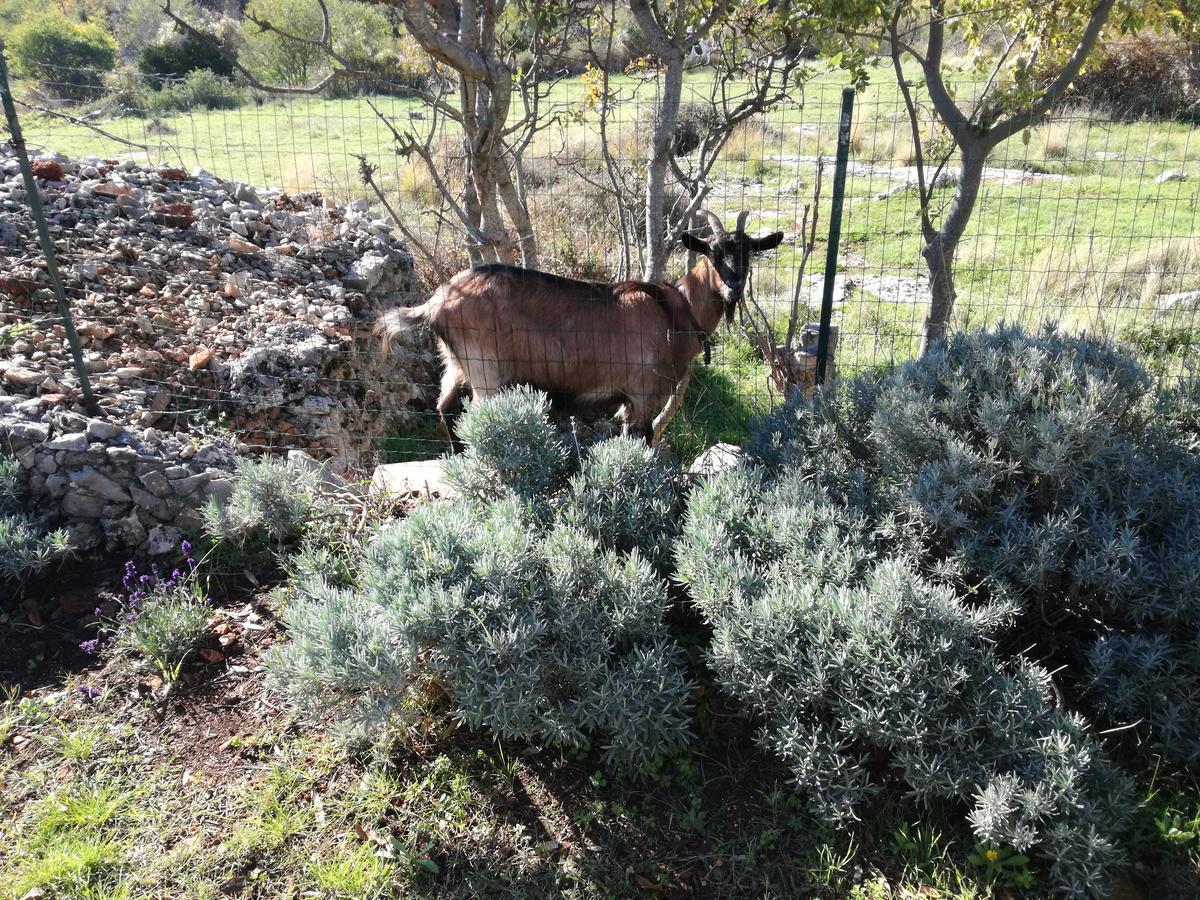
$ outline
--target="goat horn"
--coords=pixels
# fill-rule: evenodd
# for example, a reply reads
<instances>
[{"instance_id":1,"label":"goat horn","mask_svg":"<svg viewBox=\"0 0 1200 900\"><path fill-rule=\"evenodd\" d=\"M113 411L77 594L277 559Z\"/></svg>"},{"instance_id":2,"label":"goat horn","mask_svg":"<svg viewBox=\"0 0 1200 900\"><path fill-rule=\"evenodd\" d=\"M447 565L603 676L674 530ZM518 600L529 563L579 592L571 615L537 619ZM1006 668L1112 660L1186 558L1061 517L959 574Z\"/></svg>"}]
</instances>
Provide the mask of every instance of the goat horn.
<instances>
[{"instance_id":1,"label":"goat horn","mask_svg":"<svg viewBox=\"0 0 1200 900\"><path fill-rule=\"evenodd\" d=\"M749 214L749 212L744 210L739 213L736 223L735 233L744 233L744 227Z\"/></svg>"},{"instance_id":2,"label":"goat horn","mask_svg":"<svg viewBox=\"0 0 1200 900\"><path fill-rule=\"evenodd\" d=\"M728 236L718 216L708 209L701 209L700 213L706 217L712 229L714 238L722 238Z\"/></svg>"}]
</instances>

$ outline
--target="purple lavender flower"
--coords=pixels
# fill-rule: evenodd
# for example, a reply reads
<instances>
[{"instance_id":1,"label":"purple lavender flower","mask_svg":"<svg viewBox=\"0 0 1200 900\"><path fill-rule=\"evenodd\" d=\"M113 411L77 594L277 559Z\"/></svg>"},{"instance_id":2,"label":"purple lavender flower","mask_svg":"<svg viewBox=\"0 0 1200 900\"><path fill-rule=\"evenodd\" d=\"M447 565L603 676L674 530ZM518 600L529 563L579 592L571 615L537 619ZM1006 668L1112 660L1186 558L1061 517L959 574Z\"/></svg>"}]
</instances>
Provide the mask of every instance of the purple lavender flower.
<instances>
[{"instance_id":1,"label":"purple lavender flower","mask_svg":"<svg viewBox=\"0 0 1200 900\"><path fill-rule=\"evenodd\" d=\"M179 569L176 568L171 572L170 581L173 582L181 578L182 574Z\"/></svg>"},{"instance_id":2,"label":"purple lavender flower","mask_svg":"<svg viewBox=\"0 0 1200 900\"><path fill-rule=\"evenodd\" d=\"M102 614L101 608L97 606L94 610L94 615L98 617Z\"/></svg>"},{"instance_id":3,"label":"purple lavender flower","mask_svg":"<svg viewBox=\"0 0 1200 900\"><path fill-rule=\"evenodd\" d=\"M192 550L192 546L188 540L184 539L180 545L180 550L182 554L186 557L190 557Z\"/></svg>"},{"instance_id":4,"label":"purple lavender flower","mask_svg":"<svg viewBox=\"0 0 1200 900\"><path fill-rule=\"evenodd\" d=\"M84 653L88 655L95 655L98 649L99 643L99 639L93 639L79 643L79 649Z\"/></svg>"},{"instance_id":5,"label":"purple lavender flower","mask_svg":"<svg viewBox=\"0 0 1200 900\"><path fill-rule=\"evenodd\" d=\"M77 685L77 691L90 700L94 700L101 695L101 691L99 688L92 685Z\"/></svg>"},{"instance_id":6,"label":"purple lavender flower","mask_svg":"<svg viewBox=\"0 0 1200 900\"><path fill-rule=\"evenodd\" d=\"M148 584L151 580L150 575L144 574L140 576L139 581L143 584Z\"/></svg>"}]
</instances>

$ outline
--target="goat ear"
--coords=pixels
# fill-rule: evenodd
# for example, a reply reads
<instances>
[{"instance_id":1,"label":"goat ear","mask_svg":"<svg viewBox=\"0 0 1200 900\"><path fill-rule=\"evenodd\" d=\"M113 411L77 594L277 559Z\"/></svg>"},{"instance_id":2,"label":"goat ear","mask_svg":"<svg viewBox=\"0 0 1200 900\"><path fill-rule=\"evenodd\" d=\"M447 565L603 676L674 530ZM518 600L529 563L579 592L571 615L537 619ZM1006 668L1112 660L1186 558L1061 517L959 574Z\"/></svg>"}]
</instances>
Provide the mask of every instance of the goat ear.
<instances>
[{"instance_id":1,"label":"goat ear","mask_svg":"<svg viewBox=\"0 0 1200 900\"><path fill-rule=\"evenodd\" d=\"M784 237L784 232L775 232L764 237L751 239L750 244L752 253L761 253L775 248L781 243Z\"/></svg>"},{"instance_id":2,"label":"goat ear","mask_svg":"<svg viewBox=\"0 0 1200 900\"><path fill-rule=\"evenodd\" d=\"M707 241L704 239L685 231L681 233L680 238L682 244L689 251L707 256L710 252L710 247Z\"/></svg>"}]
</instances>

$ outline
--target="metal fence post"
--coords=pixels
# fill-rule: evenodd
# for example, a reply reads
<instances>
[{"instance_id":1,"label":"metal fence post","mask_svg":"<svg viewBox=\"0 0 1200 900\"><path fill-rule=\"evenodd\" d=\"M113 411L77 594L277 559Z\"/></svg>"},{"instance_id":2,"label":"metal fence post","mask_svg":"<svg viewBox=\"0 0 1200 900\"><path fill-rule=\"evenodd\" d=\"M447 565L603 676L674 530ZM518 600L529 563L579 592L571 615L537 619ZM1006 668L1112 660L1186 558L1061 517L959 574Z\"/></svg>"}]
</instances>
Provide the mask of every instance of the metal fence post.
<instances>
[{"instance_id":1,"label":"metal fence post","mask_svg":"<svg viewBox=\"0 0 1200 900\"><path fill-rule=\"evenodd\" d=\"M817 348L817 365L814 384L821 385L825 382L829 349L833 301L847 169L855 92L854 88L843 89L831 208Z\"/></svg>"},{"instance_id":2,"label":"metal fence post","mask_svg":"<svg viewBox=\"0 0 1200 900\"><path fill-rule=\"evenodd\" d=\"M8 127L21 169L31 211L37 230L42 251L47 264L48 272L80 385L84 406L90 415L99 415L100 411L92 392L79 341L74 325L57 265L55 248L50 238L37 186L35 182L13 100L9 86L4 44L0 40L0 97Z\"/></svg>"}]
</instances>

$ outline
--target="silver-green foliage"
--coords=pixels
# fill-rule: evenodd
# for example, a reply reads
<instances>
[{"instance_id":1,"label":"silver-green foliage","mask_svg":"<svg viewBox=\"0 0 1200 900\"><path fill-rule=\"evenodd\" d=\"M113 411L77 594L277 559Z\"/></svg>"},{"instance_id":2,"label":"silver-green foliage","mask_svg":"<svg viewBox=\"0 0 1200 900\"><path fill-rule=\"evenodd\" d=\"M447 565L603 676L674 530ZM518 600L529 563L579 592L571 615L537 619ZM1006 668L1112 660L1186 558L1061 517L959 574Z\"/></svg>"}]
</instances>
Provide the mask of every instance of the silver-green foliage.
<instances>
[{"instance_id":1,"label":"silver-green foliage","mask_svg":"<svg viewBox=\"0 0 1200 900\"><path fill-rule=\"evenodd\" d=\"M269 660L275 684L305 707L325 713L336 709L344 720L372 734L402 712L414 685L446 695L455 718L500 736L572 746L598 742L612 763L634 766L682 747L690 739L690 688L680 648L666 636L667 585L649 558L664 546L655 521L679 501L660 492L678 488L678 476L624 442L592 448L581 472L566 485L569 460L546 416L543 396L515 390L474 406L472 426L460 432L469 448L454 464L456 483L468 496L458 502L427 505L383 529L366 554L356 587L337 586L310 566L300 567L283 614L292 639L274 650ZM618 471L649 478L653 484L637 483L637 502L593 502L601 481L606 491L624 489L611 477Z\"/></svg>"},{"instance_id":2,"label":"silver-green foliage","mask_svg":"<svg viewBox=\"0 0 1200 900\"><path fill-rule=\"evenodd\" d=\"M69 539L65 530L48 530L24 510L18 476L21 466L13 458L2 458L0 462L0 582L20 582L28 576L39 572L70 554L71 550Z\"/></svg>"},{"instance_id":3,"label":"silver-green foliage","mask_svg":"<svg viewBox=\"0 0 1200 900\"><path fill-rule=\"evenodd\" d=\"M1200 592L1200 459L1196 452L1200 388L1189 382L1158 396L1144 367L1111 343L1048 331L1035 335L1009 327L998 332L958 335L934 352L881 375L861 376L813 401L784 407L765 423L754 444L759 457L772 468L803 472L868 515L881 545L913 560L921 572L972 597L1012 603L1021 611L1005 634L1026 643L1063 672L1063 688L1086 699L1088 712L1112 725L1139 723L1168 756L1190 763L1200 757Z\"/></svg>"},{"instance_id":4,"label":"silver-green foliage","mask_svg":"<svg viewBox=\"0 0 1200 900\"><path fill-rule=\"evenodd\" d=\"M176 680L185 662L199 649L209 632L208 623L212 613L199 582L189 574L153 589L114 626L111 648L116 652L133 654L154 664L168 681Z\"/></svg>"},{"instance_id":5,"label":"silver-green foliage","mask_svg":"<svg viewBox=\"0 0 1200 900\"><path fill-rule=\"evenodd\" d=\"M1197 458L1200 389L1192 382L1159 394L1136 359L1107 342L1058 333L1003 330L957 335L919 360L856 378L775 411L759 428L751 448L761 467L725 473L692 495L677 570L714 630L711 661L726 689L757 710L765 741L787 761L812 804L835 821L854 814L878 787L880 771L897 773L916 797L948 797L970 802L969 820L981 843L1031 849L1044 858L1056 889L1071 896L1100 891L1119 856L1120 829L1132 802L1127 778L1105 761L1083 715L1146 729L1164 753L1192 763L1200 754L1200 462Z\"/></svg>"},{"instance_id":6,"label":"silver-green foliage","mask_svg":"<svg viewBox=\"0 0 1200 900\"><path fill-rule=\"evenodd\" d=\"M456 432L466 448L465 452L446 459L445 475L449 483L465 498L478 500L496 499L509 491L530 502L541 502L558 488L569 472L568 449L549 422L549 401L545 394L526 387L517 387L505 391L483 402L472 404L458 421Z\"/></svg>"},{"instance_id":7,"label":"silver-green foliage","mask_svg":"<svg viewBox=\"0 0 1200 900\"><path fill-rule=\"evenodd\" d=\"M316 475L312 472L289 465L286 461L265 456L260 460L239 459L233 490L228 500L222 502L213 497L202 510L206 531L214 540L240 546L251 544L274 546L299 534L312 515L317 497Z\"/></svg>"},{"instance_id":8,"label":"silver-green foliage","mask_svg":"<svg viewBox=\"0 0 1200 900\"><path fill-rule=\"evenodd\" d=\"M926 579L906 560L883 551L869 519L796 470L771 479L761 471L739 468L713 478L693 493L678 554L680 576L713 629L710 661L723 686L761 719L761 740L784 760L814 811L836 824L868 811L867 800L896 774L917 799L950 798L962 801L980 842L1038 852L1048 861L1055 886L1065 894L1084 895L1099 887L1120 857L1117 837L1131 804L1129 781L1103 760L1082 719L1058 708L1048 672L1019 658L1005 659L991 645L996 634L1011 624L1016 609L1005 601L970 604L952 587Z\"/></svg>"},{"instance_id":9,"label":"silver-green foliage","mask_svg":"<svg viewBox=\"0 0 1200 900\"><path fill-rule=\"evenodd\" d=\"M660 462L655 451L643 441L619 436L594 445L587 451L579 472L571 477L564 501L563 520L574 524L595 536L607 546L625 552L638 549L653 562L665 562L678 531L681 514L682 483L679 471Z\"/></svg>"}]
</instances>

